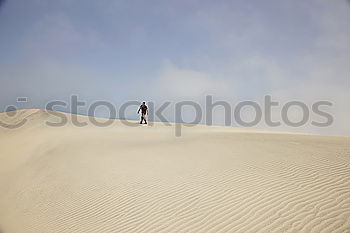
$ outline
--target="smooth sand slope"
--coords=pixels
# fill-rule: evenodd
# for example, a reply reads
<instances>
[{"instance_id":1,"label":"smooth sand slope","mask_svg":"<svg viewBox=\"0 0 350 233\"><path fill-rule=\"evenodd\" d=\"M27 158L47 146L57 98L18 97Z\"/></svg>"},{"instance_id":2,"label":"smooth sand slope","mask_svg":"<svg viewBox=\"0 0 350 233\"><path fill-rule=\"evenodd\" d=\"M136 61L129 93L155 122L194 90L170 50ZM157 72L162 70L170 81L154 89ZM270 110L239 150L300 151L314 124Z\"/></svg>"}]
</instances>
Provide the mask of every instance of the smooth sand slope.
<instances>
[{"instance_id":1,"label":"smooth sand slope","mask_svg":"<svg viewBox=\"0 0 350 233\"><path fill-rule=\"evenodd\" d=\"M2 233L109 232L350 232L350 139L339 137L326 137L294 134L245 131L227 127L198 126L185 129L182 137L175 137L173 127L157 123L153 126L128 127L116 120L112 126L101 128L90 125L79 128L71 124L57 128L46 126L45 121L58 119L42 110L25 110L17 112L15 117L9 118L6 113L0 114L0 121L13 124L27 118L25 126L15 130L0 128L0 226ZM78 116L79 120L87 122L88 117Z\"/></svg>"}]
</instances>

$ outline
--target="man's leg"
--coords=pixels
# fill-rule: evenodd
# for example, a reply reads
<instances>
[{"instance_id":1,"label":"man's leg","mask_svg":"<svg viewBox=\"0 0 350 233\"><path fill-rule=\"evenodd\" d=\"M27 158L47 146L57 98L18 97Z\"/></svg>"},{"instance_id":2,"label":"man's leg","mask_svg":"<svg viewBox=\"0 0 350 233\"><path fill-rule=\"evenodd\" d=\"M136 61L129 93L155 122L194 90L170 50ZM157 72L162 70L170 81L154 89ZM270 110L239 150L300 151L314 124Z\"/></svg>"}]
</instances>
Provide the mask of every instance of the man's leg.
<instances>
[{"instance_id":1,"label":"man's leg","mask_svg":"<svg viewBox=\"0 0 350 233\"><path fill-rule=\"evenodd\" d=\"M145 122L145 124L147 124L146 117L146 113L145 115L144 113L143 118Z\"/></svg>"}]
</instances>

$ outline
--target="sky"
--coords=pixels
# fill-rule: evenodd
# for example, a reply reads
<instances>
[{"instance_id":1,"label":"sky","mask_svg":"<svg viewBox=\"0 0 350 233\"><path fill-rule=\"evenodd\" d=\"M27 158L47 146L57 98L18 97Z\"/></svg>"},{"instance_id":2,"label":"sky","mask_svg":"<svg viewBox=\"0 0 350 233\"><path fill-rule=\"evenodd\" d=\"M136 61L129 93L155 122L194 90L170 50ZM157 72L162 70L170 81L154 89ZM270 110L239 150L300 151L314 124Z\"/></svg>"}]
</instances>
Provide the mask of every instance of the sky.
<instances>
[{"instance_id":1,"label":"sky","mask_svg":"<svg viewBox=\"0 0 350 233\"><path fill-rule=\"evenodd\" d=\"M350 136L350 1L344 0L248 0L172 0L166 1L142 0L0 0L0 111L6 111L7 106L14 105L20 108L44 108L47 102L54 100L68 101L73 94L90 103L97 100L106 100L118 106L130 100L151 101L158 105L166 101L195 100L203 106L206 95L212 95L214 100L225 100L234 107L239 101L250 100L261 103L267 94L282 104L294 100L302 101L310 106L317 101L323 100L332 102L334 106L324 109L334 117L333 125L325 128L313 127L310 122L318 117L312 115L309 123L303 127L293 128L284 125L272 129L329 135ZM214 124L223 125L223 109L218 109L214 114ZM174 111L171 107L164 114L173 121ZM28 97L28 103L16 103L17 97ZM130 110L127 117L137 119L136 110ZM273 112L275 119L280 119L280 107ZM298 109L293 109L290 113L298 119ZM257 128L270 129L263 121ZM255 114L247 109L247 118ZM105 112L101 109L98 116L105 116ZM186 119L193 117L188 110ZM86 107L78 111L86 113Z\"/></svg>"}]
</instances>

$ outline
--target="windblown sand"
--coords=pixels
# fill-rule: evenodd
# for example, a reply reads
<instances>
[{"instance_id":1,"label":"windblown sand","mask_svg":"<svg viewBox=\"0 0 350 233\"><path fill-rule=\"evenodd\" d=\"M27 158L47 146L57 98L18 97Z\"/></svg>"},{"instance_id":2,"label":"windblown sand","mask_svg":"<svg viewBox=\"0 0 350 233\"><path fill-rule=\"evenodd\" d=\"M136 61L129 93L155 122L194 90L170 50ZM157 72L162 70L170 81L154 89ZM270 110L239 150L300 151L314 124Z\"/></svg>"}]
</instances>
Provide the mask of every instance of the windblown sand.
<instances>
[{"instance_id":1,"label":"windblown sand","mask_svg":"<svg viewBox=\"0 0 350 233\"><path fill-rule=\"evenodd\" d=\"M69 123L62 127L46 126L45 121L55 122L59 119L41 110L24 110L9 118L6 113L0 114L0 120L12 125L26 119L26 125L17 129L0 128L0 228L2 233L19 233L94 232L98 233L113 232L350 232L350 139L346 138L237 130L229 127L211 127L205 126L185 127L181 137L175 137L174 127L156 123L152 126L133 124L134 128L116 120L110 127L97 127L92 125L77 127ZM78 116L79 121L88 121L88 117Z\"/></svg>"}]
</instances>

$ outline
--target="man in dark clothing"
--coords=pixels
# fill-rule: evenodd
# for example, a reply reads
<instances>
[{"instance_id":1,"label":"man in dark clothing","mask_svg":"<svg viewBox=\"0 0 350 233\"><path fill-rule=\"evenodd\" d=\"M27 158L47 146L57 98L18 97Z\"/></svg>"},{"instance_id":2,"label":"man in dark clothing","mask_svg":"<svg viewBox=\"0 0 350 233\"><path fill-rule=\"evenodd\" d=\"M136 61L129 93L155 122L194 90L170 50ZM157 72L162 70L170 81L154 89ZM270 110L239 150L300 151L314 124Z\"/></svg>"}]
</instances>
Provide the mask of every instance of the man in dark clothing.
<instances>
[{"instance_id":1,"label":"man in dark clothing","mask_svg":"<svg viewBox=\"0 0 350 233\"><path fill-rule=\"evenodd\" d=\"M142 122L145 121L145 125L146 123L147 125L146 116L148 113L148 109L145 103L146 102L143 102L138 111L139 114L140 110L141 110L141 119L140 124L144 123Z\"/></svg>"}]
</instances>

